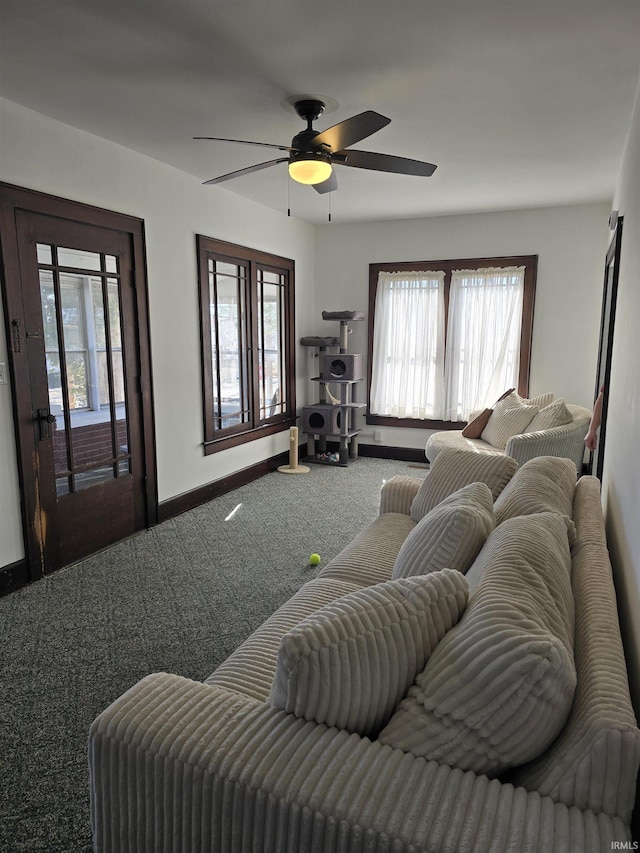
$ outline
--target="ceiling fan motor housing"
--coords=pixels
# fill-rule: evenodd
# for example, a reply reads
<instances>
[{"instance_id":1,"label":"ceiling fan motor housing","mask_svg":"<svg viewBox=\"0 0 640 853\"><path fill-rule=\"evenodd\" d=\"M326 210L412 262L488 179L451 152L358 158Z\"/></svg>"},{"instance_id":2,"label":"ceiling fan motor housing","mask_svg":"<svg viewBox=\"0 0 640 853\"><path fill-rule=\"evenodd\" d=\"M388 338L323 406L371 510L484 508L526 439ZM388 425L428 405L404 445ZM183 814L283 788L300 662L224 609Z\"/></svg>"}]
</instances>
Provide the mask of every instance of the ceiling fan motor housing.
<instances>
[{"instance_id":1,"label":"ceiling fan motor housing","mask_svg":"<svg viewBox=\"0 0 640 853\"><path fill-rule=\"evenodd\" d=\"M319 100L311 99L304 99L295 102L294 108L299 117L308 122L308 130L310 127L312 122L320 117L323 113L325 109L325 103Z\"/></svg>"},{"instance_id":2,"label":"ceiling fan motor housing","mask_svg":"<svg viewBox=\"0 0 640 853\"><path fill-rule=\"evenodd\" d=\"M314 145L313 142L314 138L318 135L318 131L311 129L307 129L296 134L291 141L291 148L295 149L297 153L298 151L308 152L323 152L330 153L328 148L325 146Z\"/></svg>"}]
</instances>

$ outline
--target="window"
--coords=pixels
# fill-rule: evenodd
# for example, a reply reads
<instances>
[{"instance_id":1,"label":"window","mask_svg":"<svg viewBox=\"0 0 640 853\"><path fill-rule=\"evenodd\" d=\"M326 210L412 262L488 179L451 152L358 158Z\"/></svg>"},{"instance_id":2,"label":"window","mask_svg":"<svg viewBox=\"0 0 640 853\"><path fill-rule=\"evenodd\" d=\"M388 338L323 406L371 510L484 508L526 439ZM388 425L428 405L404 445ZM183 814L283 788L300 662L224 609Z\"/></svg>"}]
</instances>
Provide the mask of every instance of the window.
<instances>
[{"instance_id":1,"label":"window","mask_svg":"<svg viewBox=\"0 0 640 853\"><path fill-rule=\"evenodd\" d=\"M197 236L198 253L203 369L205 453L214 452L288 428L295 416L294 313L294 261L204 237Z\"/></svg>"},{"instance_id":2,"label":"window","mask_svg":"<svg viewBox=\"0 0 640 853\"><path fill-rule=\"evenodd\" d=\"M449 261L408 262L370 265L369 324L369 376L368 423L402 426L454 426L467 419L470 412L494 401L507 387L516 387L521 394L527 395L537 256Z\"/></svg>"}]
</instances>

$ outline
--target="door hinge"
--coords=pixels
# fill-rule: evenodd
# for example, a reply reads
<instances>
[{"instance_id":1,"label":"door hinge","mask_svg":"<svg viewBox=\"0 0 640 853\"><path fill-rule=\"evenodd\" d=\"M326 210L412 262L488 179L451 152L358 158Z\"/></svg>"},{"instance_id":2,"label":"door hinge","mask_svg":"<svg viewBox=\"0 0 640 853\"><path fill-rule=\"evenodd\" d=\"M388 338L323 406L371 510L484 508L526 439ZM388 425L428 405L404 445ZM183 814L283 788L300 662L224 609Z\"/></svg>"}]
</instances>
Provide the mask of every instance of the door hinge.
<instances>
[{"instance_id":1,"label":"door hinge","mask_svg":"<svg viewBox=\"0 0 640 853\"><path fill-rule=\"evenodd\" d=\"M21 321L15 319L11 321L12 335L12 347L14 352L18 353L22 353L22 325Z\"/></svg>"}]
</instances>

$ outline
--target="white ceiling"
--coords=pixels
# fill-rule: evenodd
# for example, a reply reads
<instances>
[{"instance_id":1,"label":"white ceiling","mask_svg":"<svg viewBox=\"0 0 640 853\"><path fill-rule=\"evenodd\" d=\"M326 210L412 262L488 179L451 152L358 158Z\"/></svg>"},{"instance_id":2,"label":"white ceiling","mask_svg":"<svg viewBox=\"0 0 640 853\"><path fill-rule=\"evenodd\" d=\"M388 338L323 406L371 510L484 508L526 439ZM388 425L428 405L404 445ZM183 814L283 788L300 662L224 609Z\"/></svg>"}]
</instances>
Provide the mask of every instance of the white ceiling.
<instances>
[{"instance_id":1,"label":"white ceiling","mask_svg":"<svg viewBox=\"0 0 640 853\"><path fill-rule=\"evenodd\" d=\"M327 222L330 202L333 222L360 221L611 200L640 72L640 2L636 0L439 0L251 0L0 0L0 94L39 112L170 164L202 180L280 156L280 152L228 143L193 141L194 135L211 135L288 145L304 123L281 103L295 94L323 94L338 102L337 109L316 121L318 131L364 110L375 110L391 118L391 124L355 147L433 162L439 166L432 178L406 177L336 166L340 191L324 197L287 179L286 163L224 184L223 188L282 211L314 223Z\"/></svg>"}]
</instances>

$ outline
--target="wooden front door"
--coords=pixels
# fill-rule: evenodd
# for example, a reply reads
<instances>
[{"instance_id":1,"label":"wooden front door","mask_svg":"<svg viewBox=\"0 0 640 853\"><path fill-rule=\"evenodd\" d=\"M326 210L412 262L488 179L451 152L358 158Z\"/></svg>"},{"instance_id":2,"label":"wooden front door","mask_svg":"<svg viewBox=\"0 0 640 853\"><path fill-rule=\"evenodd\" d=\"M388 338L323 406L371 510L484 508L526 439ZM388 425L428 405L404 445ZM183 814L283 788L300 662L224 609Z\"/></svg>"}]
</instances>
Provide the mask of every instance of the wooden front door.
<instances>
[{"instance_id":1,"label":"wooden front door","mask_svg":"<svg viewBox=\"0 0 640 853\"><path fill-rule=\"evenodd\" d=\"M13 203L12 230L3 216L3 246L10 249L5 254L5 281L23 490L26 549L31 579L71 563L129 535L153 522L157 511L155 489L149 490L149 474L154 482L150 405L146 293L139 294L140 275L136 276L136 255L141 252L127 218L62 201L57 216L55 204L36 205L27 197L25 206Z\"/></svg>"}]
</instances>

